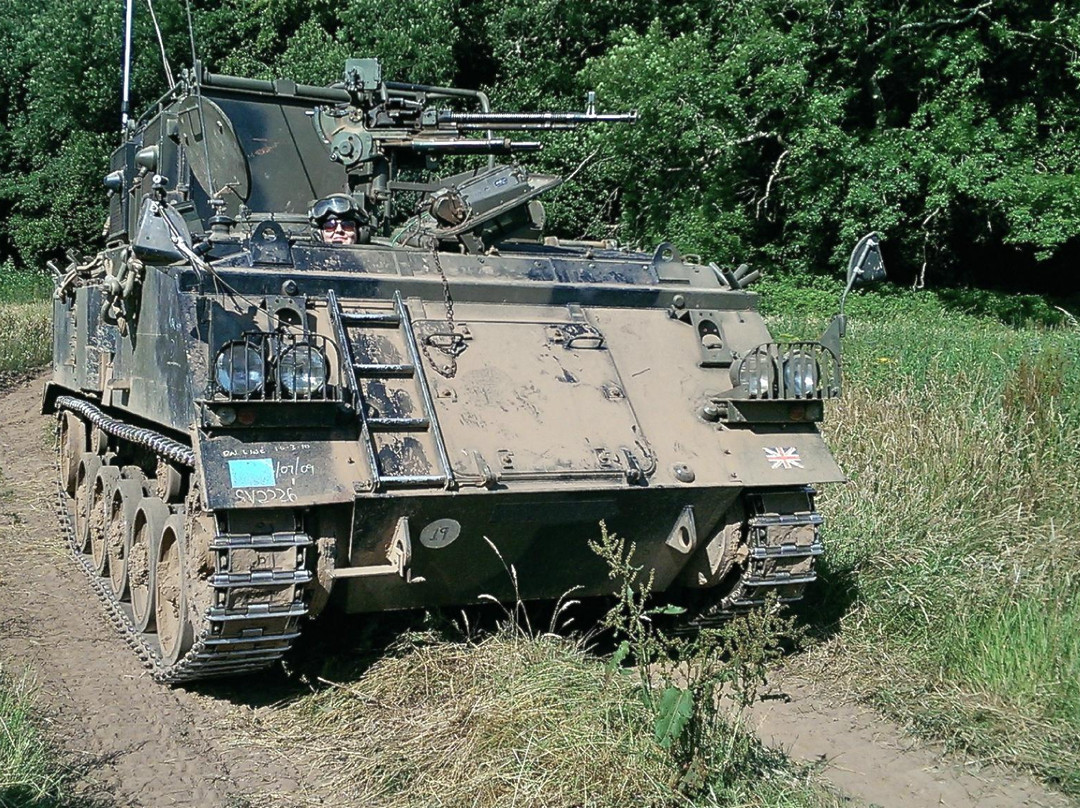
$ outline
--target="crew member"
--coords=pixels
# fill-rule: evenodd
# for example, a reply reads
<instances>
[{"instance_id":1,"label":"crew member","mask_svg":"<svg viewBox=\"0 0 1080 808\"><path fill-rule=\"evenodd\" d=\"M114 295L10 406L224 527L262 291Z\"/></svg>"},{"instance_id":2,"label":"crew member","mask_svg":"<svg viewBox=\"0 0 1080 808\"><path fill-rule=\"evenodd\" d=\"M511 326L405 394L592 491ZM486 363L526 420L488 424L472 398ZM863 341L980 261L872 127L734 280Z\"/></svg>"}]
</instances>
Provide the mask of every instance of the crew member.
<instances>
[{"instance_id":1,"label":"crew member","mask_svg":"<svg viewBox=\"0 0 1080 808\"><path fill-rule=\"evenodd\" d=\"M315 238L325 243L349 245L369 242L371 237L371 228L366 213L360 209L350 195L337 192L319 200L309 209L309 219L314 230Z\"/></svg>"}]
</instances>

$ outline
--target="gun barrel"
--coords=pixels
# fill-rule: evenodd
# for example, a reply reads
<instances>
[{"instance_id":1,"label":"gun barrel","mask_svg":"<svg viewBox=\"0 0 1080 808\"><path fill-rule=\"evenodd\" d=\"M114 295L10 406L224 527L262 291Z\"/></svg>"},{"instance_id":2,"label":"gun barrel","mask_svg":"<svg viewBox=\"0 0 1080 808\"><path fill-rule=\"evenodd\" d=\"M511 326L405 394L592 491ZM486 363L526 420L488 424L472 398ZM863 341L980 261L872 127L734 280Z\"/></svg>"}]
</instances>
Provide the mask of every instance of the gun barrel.
<instances>
[{"instance_id":1,"label":"gun barrel","mask_svg":"<svg viewBox=\"0 0 1080 808\"><path fill-rule=\"evenodd\" d=\"M525 152L538 151L542 149L542 144L534 141L513 141L508 138L472 139L419 139L411 141L407 144L408 148L415 152L423 153L432 152L454 154L508 154L514 152Z\"/></svg>"},{"instance_id":2,"label":"gun barrel","mask_svg":"<svg viewBox=\"0 0 1080 808\"><path fill-rule=\"evenodd\" d=\"M498 128L502 125L515 125L523 128L535 126L542 128L555 124L576 126L581 124L598 123L636 122L638 112L620 113L567 112L500 112L496 113L476 112L464 112L447 109L439 110L437 119L439 124L481 124L488 128Z\"/></svg>"},{"instance_id":3,"label":"gun barrel","mask_svg":"<svg viewBox=\"0 0 1080 808\"><path fill-rule=\"evenodd\" d=\"M501 131L566 131L576 129L576 124L566 123L550 122L542 124L503 123L495 125L472 123L455 124L448 128L459 132L496 130Z\"/></svg>"}]
</instances>

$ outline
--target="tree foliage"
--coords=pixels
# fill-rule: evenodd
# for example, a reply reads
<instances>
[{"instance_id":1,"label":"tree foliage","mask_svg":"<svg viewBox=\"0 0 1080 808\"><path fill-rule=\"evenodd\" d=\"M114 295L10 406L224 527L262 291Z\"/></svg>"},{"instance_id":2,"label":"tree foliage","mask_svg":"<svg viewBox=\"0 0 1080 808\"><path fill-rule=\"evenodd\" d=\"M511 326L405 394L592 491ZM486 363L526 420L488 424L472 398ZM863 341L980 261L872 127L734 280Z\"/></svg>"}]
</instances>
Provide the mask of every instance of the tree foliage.
<instances>
[{"instance_id":1,"label":"tree foliage","mask_svg":"<svg viewBox=\"0 0 1080 808\"><path fill-rule=\"evenodd\" d=\"M614 236L647 246L664 239L723 263L750 261L802 271L836 266L856 237L871 227L883 233L893 274L914 282L1017 283L1030 289L1062 290L1063 270L1080 254L1080 20L1066 0L977 0L955 5L916 0L683 0L334 0L193 0L197 52L211 70L263 78L285 75L310 84L335 81L347 56L379 55L388 77L483 87L503 109L581 108L586 90L596 89L602 108L640 110L638 125L548 135L542 167L579 172L549 205L549 222L566 235ZM93 244L105 215L101 178L118 134L122 3L118 0L4 0L9 9L0 28L0 258L35 266L68 246ZM167 89L147 5L139 5L132 86L137 107L152 102ZM184 3L159 0L156 10L167 52L176 68L192 61Z\"/></svg>"}]
</instances>

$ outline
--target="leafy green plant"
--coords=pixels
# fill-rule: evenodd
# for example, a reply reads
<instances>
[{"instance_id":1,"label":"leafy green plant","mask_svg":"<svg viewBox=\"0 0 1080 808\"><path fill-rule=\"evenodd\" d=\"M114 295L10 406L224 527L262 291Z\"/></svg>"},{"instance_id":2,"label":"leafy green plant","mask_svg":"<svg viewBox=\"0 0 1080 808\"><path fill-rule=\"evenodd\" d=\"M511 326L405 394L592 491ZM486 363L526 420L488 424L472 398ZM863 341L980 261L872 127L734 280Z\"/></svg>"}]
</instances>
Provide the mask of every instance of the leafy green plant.
<instances>
[{"instance_id":1,"label":"leafy green plant","mask_svg":"<svg viewBox=\"0 0 1080 808\"><path fill-rule=\"evenodd\" d=\"M599 539L589 543L592 550L608 564L609 576L617 585L616 601L603 620L620 641L608 664L609 675L634 673L640 697L653 720L653 735L658 747L669 752L678 764L678 776L671 786L691 796L703 793L715 778L722 783L745 758L732 756L730 751L740 731L741 712L755 702L767 670L800 635L793 618L783 616L776 602L728 621L722 628L705 628L679 633L663 625L671 619L685 619L686 609L675 604L654 604L652 594L653 575L634 561L635 545L608 530L601 522ZM722 696L730 700L731 710L726 712L720 704Z\"/></svg>"}]
</instances>

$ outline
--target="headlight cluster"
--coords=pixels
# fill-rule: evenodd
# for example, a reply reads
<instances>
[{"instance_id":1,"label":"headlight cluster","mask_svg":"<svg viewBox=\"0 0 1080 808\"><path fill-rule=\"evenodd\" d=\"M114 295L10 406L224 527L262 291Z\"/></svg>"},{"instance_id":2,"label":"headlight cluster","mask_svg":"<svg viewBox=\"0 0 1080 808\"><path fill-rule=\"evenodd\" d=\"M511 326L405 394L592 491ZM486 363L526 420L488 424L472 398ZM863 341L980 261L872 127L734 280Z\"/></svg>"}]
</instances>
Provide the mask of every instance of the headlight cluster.
<instances>
[{"instance_id":1,"label":"headlight cluster","mask_svg":"<svg viewBox=\"0 0 1080 808\"><path fill-rule=\"evenodd\" d=\"M317 396L324 390L328 379L328 363L325 353L319 348L307 342L297 342L282 349L269 361L257 344L247 340L238 340L228 343L219 350L214 362L214 376L218 389L230 396L247 398L272 395L279 389L287 398L309 398Z\"/></svg>"},{"instance_id":2,"label":"headlight cluster","mask_svg":"<svg viewBox=\"0 0 1080 808\"><path fill-rule=\"evenodd\" d=\"M732 382L735 387L744 389L749 399L781 399L818 397L821 373L817 357L812 353L795 347L782 353L775 344L761 346L735 362L731 369Z\"/></svg>"}]
</instances>

